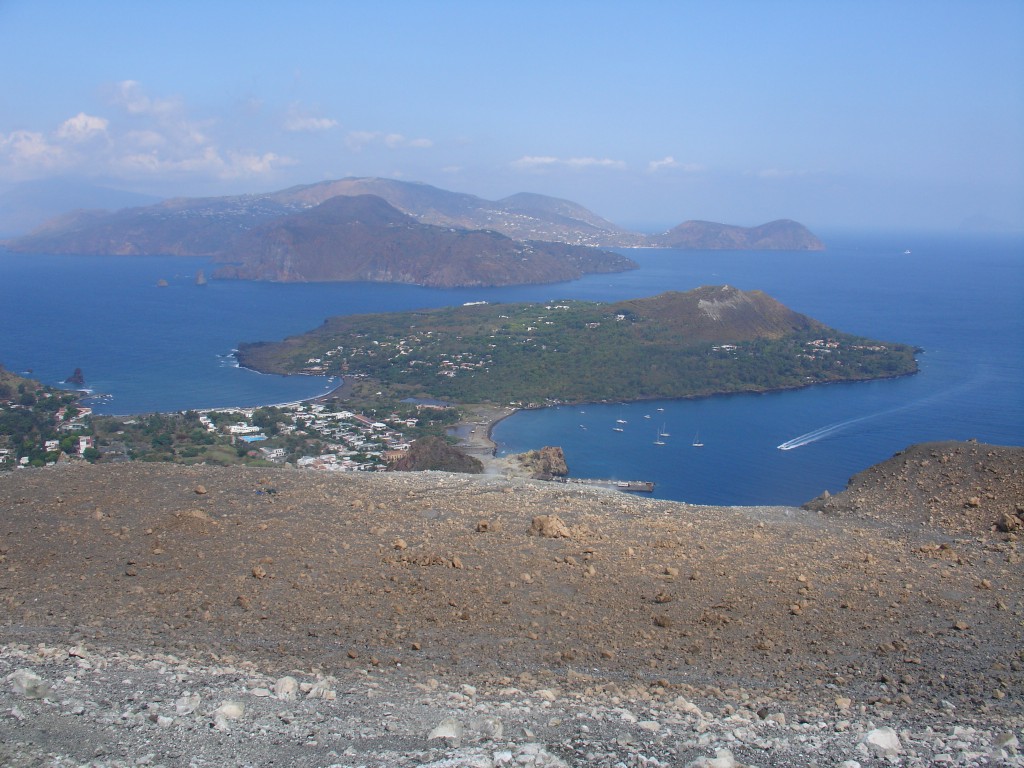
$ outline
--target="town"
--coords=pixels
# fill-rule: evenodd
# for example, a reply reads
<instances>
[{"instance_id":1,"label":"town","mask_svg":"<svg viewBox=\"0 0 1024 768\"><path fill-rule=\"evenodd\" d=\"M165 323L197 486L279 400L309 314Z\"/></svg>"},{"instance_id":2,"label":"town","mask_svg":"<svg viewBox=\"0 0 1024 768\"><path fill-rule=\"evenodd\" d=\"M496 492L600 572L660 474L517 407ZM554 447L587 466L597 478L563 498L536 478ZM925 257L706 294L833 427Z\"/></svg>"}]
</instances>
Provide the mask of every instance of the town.
<instances>
[{"instance_id":1,"label":"town","mask_svg":"<svg viewBox=\"0 0 1024 768\"><path fill-rule=\"evenodd\" d=\"M446 428L459 420L458 410L441 403L395 403L359 412L336 398L327 398L325 402L300 402L267 407L212 409L125 417L101 415L80 404L81 393L50 388L20 377L15 385L0 390L0 470L44 466L77 461L112 463L134 460L223 465L235 464L284 465L327 471L384 471L406 455L414 439L427 435L443 435Z\"/></svg>"}]
</instances>

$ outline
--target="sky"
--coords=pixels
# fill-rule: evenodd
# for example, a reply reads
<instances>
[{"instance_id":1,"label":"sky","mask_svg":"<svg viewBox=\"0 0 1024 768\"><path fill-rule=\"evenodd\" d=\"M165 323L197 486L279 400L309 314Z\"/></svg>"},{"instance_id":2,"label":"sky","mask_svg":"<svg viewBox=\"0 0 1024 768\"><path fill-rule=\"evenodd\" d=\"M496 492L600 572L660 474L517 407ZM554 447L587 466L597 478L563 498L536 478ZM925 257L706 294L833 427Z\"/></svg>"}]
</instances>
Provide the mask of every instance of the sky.
<instances>
[{"instance_id":1,"label":"sky","mask_svg":"<svg viewBox=\"0 0 1024 768\"><path fill-rule=\"evenodd\" d=\"M569 199L620 225L653 233L692 218L749 226L780 218L793 218L815 229L956 229L966 220L1024 228L1024 2L1020 0L856 0L580 1L401 0L269 3L235 0L156 2L85 0L0 0L0 190L53 178L166 197L264 192L346 176L376 176L416 181L492 199L527 191Z\"/></svg>"}]
</instances>

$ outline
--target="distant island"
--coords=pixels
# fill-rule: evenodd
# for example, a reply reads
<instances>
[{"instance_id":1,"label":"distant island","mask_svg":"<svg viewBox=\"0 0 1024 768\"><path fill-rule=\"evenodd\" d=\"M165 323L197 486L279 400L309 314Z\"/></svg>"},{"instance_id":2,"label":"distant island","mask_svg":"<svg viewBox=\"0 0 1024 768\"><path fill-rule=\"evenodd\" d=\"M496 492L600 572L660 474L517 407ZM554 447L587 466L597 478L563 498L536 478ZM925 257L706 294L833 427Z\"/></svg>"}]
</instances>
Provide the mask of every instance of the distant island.
<instances>
[{"instance_id":1,"label":"distant island","mask_svg":"<svg viewBox=\"0 0 1024 768\"><path fill-rule=\"evenodd\" d=\"M629 257L599 249L617 247L766 250L824 250L824 243L796 221L781 220L749 228L699 221L688 221L664 233L652 235L626 231L572 202L525 192L495 202L418 183L370 178L353 178L296 187L268 194L174 200L117 211L79 211L54 219L28 235L4 241L5 248L18 252L108 255L170 255L210 257L224 264L213 277L299 282L360 280L413 283L442 287L503 285L558 282L588 274L623 271L637 267Z\"/></svg>"},{"instance_id":2,"label":"distant island","mask_svg":"<svg viewBox=\"0 0 1024 768\"><path fill-rule=\"evenodd\" d=\"M714 286L613 303L566 301L549 303L478 304L412 312L334 317L315 330L277 342L239 344L238 359L242 365L262 372L334 375L369 379L389 397L430 397L460 403L495 403L516 405L690 397L733 392L756 392L807 386L818 383L891 377L917 372L914 347L860 338L838 331L785 307L762 292Z\"/></svg>"},{"instance_id":3,"label":"distant island","mask_svg":"<svg viewBox=\"0 0 1024 768\"><path fill-rule=\"evenodd\" d=\"M620 272L638 267L636 262L622 255L594 248L543 241L517 241L494 231L466 230L421 223L375 195L333 197L314 207L264 223L241 236L220 258L234 262L219 269L214 276L283 282L362 281L413 283L436 287L494 286L567 281L592 273Z\"/></svg>"},{"instance_id":4,"label":"distant island","mask_svg":"<svg viewBox=\"0 0 1024 768\"><path fill-rule=\"evenodd\" d=\"M704 250L796 250L817 251L824 250L824 244L801 224L790 220L778 220L754 227L739 227L703 221L687 221L661 235L651 236L647 241L650 246Z\"/></svg>"}]
</instances>

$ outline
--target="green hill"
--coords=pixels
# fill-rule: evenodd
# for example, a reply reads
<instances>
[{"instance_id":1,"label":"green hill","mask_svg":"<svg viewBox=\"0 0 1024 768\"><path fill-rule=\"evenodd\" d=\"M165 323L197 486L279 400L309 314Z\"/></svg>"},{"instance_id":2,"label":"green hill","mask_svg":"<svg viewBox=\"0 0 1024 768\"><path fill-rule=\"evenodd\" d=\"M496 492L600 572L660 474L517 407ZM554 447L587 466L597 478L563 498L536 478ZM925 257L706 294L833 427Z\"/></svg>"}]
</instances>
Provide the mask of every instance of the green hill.
<instances>
[{"instance_id":1,"label":"green hill","mask_svg":"<svg viewBox=\"0 0 1024 768\"><path fill-rule=\"evenodd\" d=\"M668 398L799 387L826 382L880 378L917 372L913 347L869 340L840 332L789 309L762 292L716 286L614 303L567 301L545 304L485 304L410 312L330 318L316 330L278 342L239 345L239 360L244 366L267 372L362 376L374 380L392 396L427 396L459 402L535 403Z\"/></svg>"}]
</instances>

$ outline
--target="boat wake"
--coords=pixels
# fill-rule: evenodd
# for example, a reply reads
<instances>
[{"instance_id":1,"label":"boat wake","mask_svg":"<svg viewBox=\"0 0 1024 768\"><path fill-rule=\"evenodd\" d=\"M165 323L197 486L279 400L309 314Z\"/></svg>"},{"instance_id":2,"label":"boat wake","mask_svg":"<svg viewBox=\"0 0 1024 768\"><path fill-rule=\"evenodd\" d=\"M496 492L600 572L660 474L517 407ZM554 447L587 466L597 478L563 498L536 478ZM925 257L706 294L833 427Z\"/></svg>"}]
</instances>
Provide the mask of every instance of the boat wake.
<instances>
[{"instance_id":1,"label":"boat wake","mask_svg":"<svg viewBox=\"0 0 1024 768\"><path fill-rule=\"evenodd\" d=\"M982 370L971 380L960 384L917 401L900 406L830 424L807 432L784 442L776 447L780 450L787 451L810 444L862 422L908 410L928 405L977 386L989 378L987 370Z\"/></svg>"},{"instance_id":2,"label":"boat wake","mask_svg":"<svg viewBox=\"0 0 1024 768\"><path fill-rule=\"evenodd\" d=\"M815 429L784 442L776 447L780 450L787 451L804 446L817 441L853 425L882 415L888 412L882 412L846 420Z\"/></svg>"}]
</instances>

